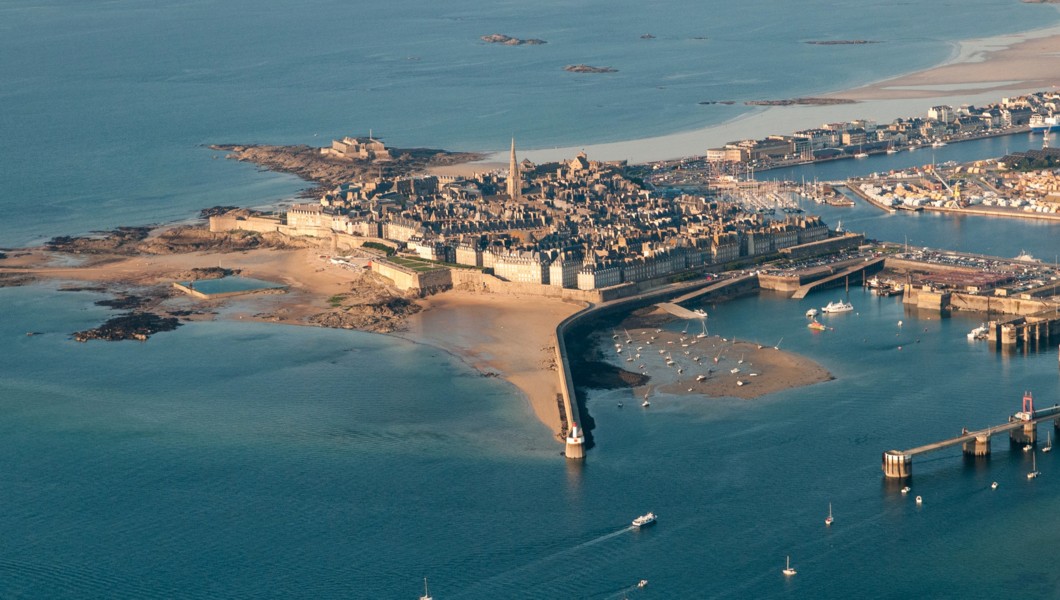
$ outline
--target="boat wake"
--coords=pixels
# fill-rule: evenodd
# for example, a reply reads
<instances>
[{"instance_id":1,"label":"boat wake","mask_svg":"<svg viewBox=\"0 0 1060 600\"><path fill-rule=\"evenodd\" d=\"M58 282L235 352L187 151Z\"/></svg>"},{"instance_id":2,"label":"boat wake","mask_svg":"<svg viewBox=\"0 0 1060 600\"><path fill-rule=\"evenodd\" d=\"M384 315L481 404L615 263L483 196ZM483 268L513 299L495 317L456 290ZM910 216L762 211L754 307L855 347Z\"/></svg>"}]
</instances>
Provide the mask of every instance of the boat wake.
<instances>
[{"instance_id":1,"label":"boat wake","mask_svg":"<svg viewBox=\"0 0 1060 600\"><path fill-rule=\"evenodd\" d=\"M496 574L486 579L475 583L469 590L495 589L499 587L503 587L505 583L509 583L513 577L525 572L539 567L545 564L570 555L579 551L630 532L635 529L631 524L620 529L610 532L568 548L560 550L531 562Z\"/></svg>"}]
</instances>

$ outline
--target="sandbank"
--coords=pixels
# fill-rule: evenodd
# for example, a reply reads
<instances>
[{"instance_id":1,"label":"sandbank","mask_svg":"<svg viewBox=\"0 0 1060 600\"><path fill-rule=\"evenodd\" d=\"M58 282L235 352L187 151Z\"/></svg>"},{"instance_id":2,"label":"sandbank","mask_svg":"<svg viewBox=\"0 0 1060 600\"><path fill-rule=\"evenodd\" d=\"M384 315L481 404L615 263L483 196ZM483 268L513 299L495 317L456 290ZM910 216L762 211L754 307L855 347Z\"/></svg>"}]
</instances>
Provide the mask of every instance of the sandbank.
<instances>
[{"instance_id":1,"label":"sandbank","mask_svg":"<svg viewBox=\"0 0 1060 600\"><path fill-rule=\"evenodd\" d=\"M656 391L674 395L680 395L750 399L780 391L814 384L835 379L828 371L811 359L770 346L703 334L693 326L685 333L645 328L628 330L632 344L625 344L622 338L614 341L622 346L622 353L615 352L615 357L624 367L651 376L651 382L634 390L636 399L650 398Z\"/></svg>"},{"instance_id":2,"label":"sandbank","mask_svg":"<svg viewBox=\"0 0 1060 600\"><path fill-rule=\"evenodd\" d=\"M1060 81L1060 26L1023 33L967 40L956 43L954 53L947 61L933 68L881 81L854 89L827 93L826 97L855 99L857 103L821 106L778 106L751 109L748 113L724 123L690 131L618 142L544 149L519 151L519 157L539 163L569 159L584 150L593 160L629 160L636 163L703 155L708 148L720 146L730 141L763 137L773 134L789 134L796 130L820 126L824 123L866 118L885 123L900 117L923 116L931 106L945 104L957 106L968 103L980 105L1000 101L1000 97L1056 88ZM507 164L507 150L487 156L488 162Z\"/></svg>"}]
</instances>

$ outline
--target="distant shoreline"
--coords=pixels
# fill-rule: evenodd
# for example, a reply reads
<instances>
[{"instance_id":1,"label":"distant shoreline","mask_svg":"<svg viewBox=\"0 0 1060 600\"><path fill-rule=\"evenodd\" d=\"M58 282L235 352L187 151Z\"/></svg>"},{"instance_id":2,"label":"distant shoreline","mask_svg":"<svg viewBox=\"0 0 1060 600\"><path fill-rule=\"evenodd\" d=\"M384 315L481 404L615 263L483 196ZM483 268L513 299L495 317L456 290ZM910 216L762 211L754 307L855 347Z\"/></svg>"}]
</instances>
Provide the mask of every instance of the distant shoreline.
<instances>
[{"instance_id":1,"label":"distant shoreline","mask_svg":"<svg viewBox=\"0 0 1060 600\"><path fill-rule=\"evenodd\" d=\"M562 160L583 151L595 160L628 160L633 164L703 155L705 150L734 140L760 138L776 134L788 134L797 129L818 126L822 123L865 118L881 121L925 113L931 105L942 104L981 103L998 100L1002 95L1025 93L1060 85L1060 61L1053 58L1060 53L1060 29L1059 25L1019 33L958 41L951 57L930 68L880 80L860 87L823 93L816 97L857 101L852 104L771 106L749 112L722 123L676 133L613 142L520 151L520 156L539 163ZM507 163L506 151L486 152L485 163Z\"/></svg>"}]
</instances>

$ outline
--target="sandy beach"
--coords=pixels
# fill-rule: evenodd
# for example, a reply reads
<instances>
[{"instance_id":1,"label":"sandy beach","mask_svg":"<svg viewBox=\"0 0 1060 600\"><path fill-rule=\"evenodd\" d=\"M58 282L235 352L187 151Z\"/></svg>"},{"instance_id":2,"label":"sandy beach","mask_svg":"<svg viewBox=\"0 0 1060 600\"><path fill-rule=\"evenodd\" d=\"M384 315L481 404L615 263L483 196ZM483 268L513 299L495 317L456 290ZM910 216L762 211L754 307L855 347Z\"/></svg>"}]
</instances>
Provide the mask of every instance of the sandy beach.
<instances>
[{"instance_id":1,"label":"sandy beach","mask_svg":"<svg viewBox=\"0 0 1060 600\"><path fill-rule=\"evenodd\" d=\"M823 123L866 118L885 123L900 117L923 116L932 105L984 104L998 101L1005 96L1055 88L1060 82L1060 28L1049 28L1011 35L965 40L956 45L953 57L936 67L877 82L863 87L820 94L827 97L854 99L857 103L821 106L777 106L753 109L747 114L727 122L700 129L659 136L609 143L534 150L519 150L519 159L527 158L538 163L567 159L584 150L593 160L629 160L634 163L701 155L709 148L720 146L730 141L763 137L773 134L789 134L796 130L819 126ZM507 150L488 155L486 162L507 164Z\"/></svg>"},{"instance_id":2,"label":"sandy beach","mask_svg":"<svg viewBox=\"0 0 1060 600\"><path fill-rule=\"evenodd\" d=\"M558 435L561 427L556 398L560 391L555 362L554 333L559 321L583 308L583 304L543 298L482 294L458 291L450 291L423 299L424 311L410 317L407 330L398 336L439 347L457 355L479 371L498 375L518 388L525 396L536 417Z\"/></svg>"}]
</instances>

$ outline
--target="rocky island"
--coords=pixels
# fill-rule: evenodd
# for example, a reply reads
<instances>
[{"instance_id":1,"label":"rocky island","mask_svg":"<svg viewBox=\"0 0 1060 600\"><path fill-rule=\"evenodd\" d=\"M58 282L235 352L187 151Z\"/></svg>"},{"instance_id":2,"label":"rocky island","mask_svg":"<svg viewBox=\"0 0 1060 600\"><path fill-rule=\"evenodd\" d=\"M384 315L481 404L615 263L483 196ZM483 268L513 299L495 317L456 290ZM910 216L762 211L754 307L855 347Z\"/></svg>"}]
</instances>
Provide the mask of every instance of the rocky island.
<instances>
[{"instance_id":1,"label":"rocky island","mask_svg":"<svg viewBox=\"0 0 1060 600\"><path fill-rule=\"evenodd\" d=\"M564 67L565 71L577 73L611 73L616 72L619 70L606 66L601 67L582 64L577 64L575 65L568 65Z\"/></svg>"},{"instance_id":2,"label":"rocky island","mask_svg":"<svg viewBox=\"0 0 1060 600\"><path fill-rule=\"evenodd\" d=\"M524 39L517 38L497 33L484 35L480 39L491 44L499 44L511 46L526 45L540 45L548 43L544 40L534 38Z\"/></svg>"},{"instance_id":3,"label":"rocky island","mask_svg":"<svg viewBox=\"0 0 1060 600\"><path fill-rule=\"evenodd\" d=\"M805 43L813 45L852 45L873 44L882 43L878 41L855 39L856 40L816 40L806 41Z\"/></svg>"},{"instance_id":4,"label":"rocky island","mask_svg":"<svg viewBox=\"0 0 1060 600\"><path fill-rule=\"evenodd\" d=\"M215 144L208 147L214 150L228 152L227 158L256 164L267 170L294 174L304 179L324 186L333 187L343 183L362 180L368 176L386 178L400 177L430 167L457 164L481 159L482 155L474 153L449 152L444 150L423 148L387 148L389 155L386 160L374 158L346 158L322 152L333 148L319 148L306 145L280 146L270 145Z\"/></svg>"},{"instance_id":5,"label":"rocky island","mask_svg":"<svg viewBox=\"0 0 1060 600\"><path fill-rule=\"evenodd\" d=\"M134 312L113 318L96 328L73 333L73 338L77 341L82 343L95 339L109 341L134 340L145 341L154 333L173 330L182 325L176 317L162 317L156 314L147 312Z\"/></svg>"}]
</instances>

